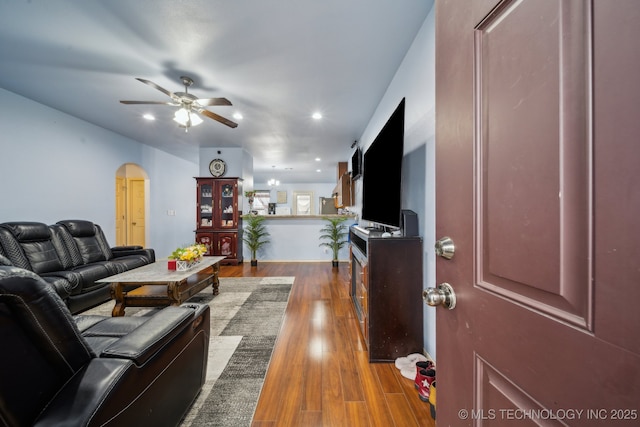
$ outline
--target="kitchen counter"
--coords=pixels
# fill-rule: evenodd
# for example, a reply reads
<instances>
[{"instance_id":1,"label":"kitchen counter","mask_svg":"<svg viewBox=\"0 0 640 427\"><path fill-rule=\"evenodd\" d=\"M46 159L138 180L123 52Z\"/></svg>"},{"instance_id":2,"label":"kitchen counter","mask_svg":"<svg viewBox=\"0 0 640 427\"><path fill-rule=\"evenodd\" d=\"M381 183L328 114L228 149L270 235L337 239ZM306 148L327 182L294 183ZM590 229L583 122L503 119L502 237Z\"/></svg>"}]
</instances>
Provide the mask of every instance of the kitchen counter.
<instances>
[{"instance_id":1,"label":"kitchen counter","mask_svg":"<svg viewBox=\"0 0 640 427\"><path fill-rule=\"evenodd\" d=\"M324 218L346 217L344 224L346 229L356 221L356 217L352 215L337 215L262 215L265 219L264 225L269 233L269 242L257 254L258 261L331 261L331 254L323 247L319 246L321 229L329 223ZM348 244L339 253L340 261L349 261ZM245 244L243 252L246 261L250 253ZM248 215L243 215L244 219Z\"/></svg>"},{"instance_id":2,"label":"kitchen counter","mask_svg":"<svg viewBox=\"0 0 640 427\"><path fill-rule=\"evenodd\" d=\"M356 216L350 215L325 214L327 215L262 215L265 219L270 220L295 219L310 220L314 220L326 218L343 217L350 219L354 219L354 221ZM243 218L247 217L247 214L242 216Z\"/></svg>"}]
</instances>

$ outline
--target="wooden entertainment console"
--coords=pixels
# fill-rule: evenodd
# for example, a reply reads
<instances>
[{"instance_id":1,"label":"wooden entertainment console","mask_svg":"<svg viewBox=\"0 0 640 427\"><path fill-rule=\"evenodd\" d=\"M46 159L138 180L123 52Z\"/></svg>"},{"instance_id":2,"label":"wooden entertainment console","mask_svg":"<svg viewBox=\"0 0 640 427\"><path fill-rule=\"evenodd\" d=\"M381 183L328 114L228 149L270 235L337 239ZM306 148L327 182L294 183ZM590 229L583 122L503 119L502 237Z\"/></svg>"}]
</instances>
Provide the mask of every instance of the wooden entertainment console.
<instances>
[{"instance_id":1,"label":"wooden entertainment console","mask_svg":"<svg viewBox=\"0 0 640 427\"><path fill-rule=\"evenodd\" d=\"M422 241L421 237L382 237L380 232L371 231L353 225L350 229L351 261L351 296L362 334L369 350L369 362L389 362L412 353L423 353L423 301L421 296L423 284Z\"/></svg>"}]
</instances>

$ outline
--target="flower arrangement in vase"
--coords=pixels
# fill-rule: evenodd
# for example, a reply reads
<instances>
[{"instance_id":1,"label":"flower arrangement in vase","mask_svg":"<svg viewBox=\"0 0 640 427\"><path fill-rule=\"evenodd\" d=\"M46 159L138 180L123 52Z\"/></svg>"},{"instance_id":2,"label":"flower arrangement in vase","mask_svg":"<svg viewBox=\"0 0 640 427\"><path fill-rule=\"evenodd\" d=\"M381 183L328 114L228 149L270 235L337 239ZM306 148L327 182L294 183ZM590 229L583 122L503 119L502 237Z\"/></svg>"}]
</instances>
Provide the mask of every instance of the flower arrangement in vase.
<instances>
[{"instance_id":1,"label":"flower arrangement in vase","mask_svg":"<svg viewBox=\"0 0 640 427\"><path fill-rule=\"evenodd\" d=\"M185 271L198 263L207 252L207 246L197 243L192 245L177 248L169 257L169 270L174 269L180 271Z\"/></svg>"},{"instance_id":2,"label":"flower arrangement in vase","mask_svg":"<svg viewBox=\"0 0 640 427\"><path fill-rule=\"evenodd\" d=\"M245 193L244 194L247 199L249 205L249 209L248 213L250 214L252 213L254 200L255 195L256 191L245 191Z\"/></svg>"}]
</instances>

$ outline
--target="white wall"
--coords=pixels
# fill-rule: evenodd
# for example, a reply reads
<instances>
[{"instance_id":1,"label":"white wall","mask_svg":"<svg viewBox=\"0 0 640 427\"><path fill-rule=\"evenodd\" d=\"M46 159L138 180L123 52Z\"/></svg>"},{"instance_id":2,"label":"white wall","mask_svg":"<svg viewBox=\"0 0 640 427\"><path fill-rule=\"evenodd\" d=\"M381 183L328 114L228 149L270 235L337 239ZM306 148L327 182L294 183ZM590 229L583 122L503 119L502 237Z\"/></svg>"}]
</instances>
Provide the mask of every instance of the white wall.
<instances>
[{"instance_id":1,"label":"white wall","mask_svg":"<svg viewBox=\"0 0 640 427\"><path fill-rule=\"evenodd\" d=\"M246 175L247 171L246 164L248 154L243 148L219 147L203 147L199 149L199 177L211 177L209 166L210 162L214 159L222 159L226 164L227 168L223 177L237 177L245 179L249 178Z\"/></svg>"},{"instance_id":2,"label":"white wall","mask_svg":"<svg viewBox=\"0 0 640 427\"><path fill-rule=\"evenodd\" d=\"M195 182L192 177L198 173L198 165L181 159L70 116L0 88L0 110L2 114L0 128L2 155L0 159L0 222L15 221L35 221L50 224L65 219L86 219L99 224L103 229L109 242L115 245L115 175L119 167L126 163L135 163L142 167L149 176L149 215L147 222L149 240L146 245L155 249L158 257L167 256L176 246L194 240L193 229L195 222ZM175 216L166 215L168 210L176 210Z\"/></svg>"},{"instance_id":3,"label":"white wall","mask_svg":"<svg viewBox=\"0 0 640 427\"><path fill-rule=\"evenodd\" d=\"M435 287L435 256L433 248L436 239L435 232L435 8L432 9L416 37L360 139L360 144L364 152L375 138L403 97L406 98L405 115L404 167L411 168L402 178L408 178L403 184L402 208L418 212L420 232L423 241L424 287ZM424 306L424 340L425 350L434 358L436 353L435 330L435 309ZM361 210L362 180L356 180L356 190L357 210Z\"/></svg>"}]
</instances>

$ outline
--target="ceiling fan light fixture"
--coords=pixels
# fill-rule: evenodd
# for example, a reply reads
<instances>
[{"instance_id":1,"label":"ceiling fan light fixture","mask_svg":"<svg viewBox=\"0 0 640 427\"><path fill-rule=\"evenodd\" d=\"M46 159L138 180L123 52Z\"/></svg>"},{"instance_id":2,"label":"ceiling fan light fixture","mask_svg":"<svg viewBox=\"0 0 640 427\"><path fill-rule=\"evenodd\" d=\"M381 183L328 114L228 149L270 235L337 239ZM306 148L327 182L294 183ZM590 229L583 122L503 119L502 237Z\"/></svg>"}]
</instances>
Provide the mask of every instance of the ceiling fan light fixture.
<instances>
[{"instance_id":1,"label":"ceiling fan light fixture","mask_svg":"<svg viewBox=\"0 0 640 427\"><path fill-rule=\"evenodd\" d=\"M196 126L204 122L203 121L197 114L196 114L192 112L190 114L191 121L191 125L194 126Z\"/></svg>"},{"instance_id":2,"label":"ceiling fan light fixture","mask_svg":"<svg viewBox=\"0 0 640 427\"><path fill-rule=\"evenodd\" d=\"M197 114L184 108L179 108L175 113L173 120L182 126L187 127L196 126L202 123L203 121Z\"/></svg>"}]
</instances>

